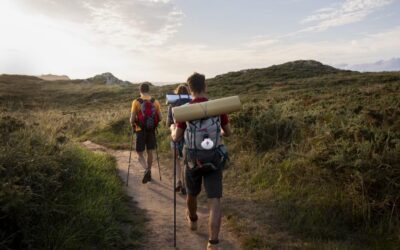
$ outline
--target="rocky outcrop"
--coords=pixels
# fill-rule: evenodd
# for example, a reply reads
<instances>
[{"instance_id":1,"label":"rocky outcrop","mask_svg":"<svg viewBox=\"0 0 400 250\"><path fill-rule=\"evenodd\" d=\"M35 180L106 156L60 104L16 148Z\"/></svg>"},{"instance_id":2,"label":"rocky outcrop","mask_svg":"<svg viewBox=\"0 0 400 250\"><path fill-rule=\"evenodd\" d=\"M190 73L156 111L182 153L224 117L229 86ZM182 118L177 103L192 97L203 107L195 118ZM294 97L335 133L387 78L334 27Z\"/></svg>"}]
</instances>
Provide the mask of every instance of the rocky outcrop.
<instances>
[{"instance_id":1,"label":"rocky outcrop","mask_svg":"<svg viewBox=\"0 0 400 250\"><path fill-rule=\"evenodd\" d=\"M90 78L86 79L86 82L92 83L103 84L108 84L106 85L115 84L130 84L130 82L121 80L116 77L111 73L107 72L107 73L100 74Z\"/></svg>"}]
</instances>

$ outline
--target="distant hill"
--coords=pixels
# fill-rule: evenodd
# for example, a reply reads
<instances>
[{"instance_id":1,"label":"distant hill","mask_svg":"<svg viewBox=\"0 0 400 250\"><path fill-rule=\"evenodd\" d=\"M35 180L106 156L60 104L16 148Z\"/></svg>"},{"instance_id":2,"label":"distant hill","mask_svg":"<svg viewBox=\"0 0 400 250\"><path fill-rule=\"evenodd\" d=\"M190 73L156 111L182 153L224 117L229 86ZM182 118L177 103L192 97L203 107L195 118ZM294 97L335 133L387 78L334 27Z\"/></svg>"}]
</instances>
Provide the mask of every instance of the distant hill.
<instances>
[{"instance_id":1,"label":"distant hill","mask_svg":"<svg viewBox=\"0 0 400 250\"><path fill-rule=\"evenodd\" d=\"M334 74L344 72L349 72L348 70L344 70L338 69L328 65L325 65L317 61L311 60L300 60L296 61L290 62L278 65L274 65L267 68L255 69L248 69L235 72L231 72L224 74L215 76L215 79L222 78L232 77L233 78L242 77L246 77L247 80L266 79L283 80L295 78L307 78L311 77L324 75L329 74Z\"/></svg>"},{"instance_id":2,"label":"distant hill","mask_svg":"<svg viewBox=\"0 0 400 250\"><path fill-rule=\"evenodd\" d=\"M0 83L9 85L20 84L21 84L21 82L28 84L34 83L35 84L41 82L41 79L35 76L25 75L21 75L5 74L1 74L0 77Z\"/></svg>"},{"instance_id":3,"label":"distant hill","mask_svg":"<svg viewBox=\"0 0 400 250\"><path fill-rule=\"evenodd\" d=\"M340 74L357 74L357 72L346 70L338 69L328 65L326 65L314 60L299 60L278 65L274 65L267 68L255 69L249 69L218 75L214 78L207 80L210 89L217 89L223 86L233 91L236 87L236 90L244 91L250 88L254 88L258 89L273 85L286 83L289 81L300 81L309 78ZM231 87L235 86L235 88Z\"/></svg>"},{"instance_id":4,"label":"distant hill","mask_svg":"<svg viewBox=\"0 0 400 250\"><path fill-rule=\"evenodd\" d=\"M108 85L113 84L132 84L128 81L124 81L119 79L112 74L113 73L105 72L107 73L100 74L90 78L86 79L86 82L100 84L104 84Z\"/></svg>"},{"instance_id":5,"label":"distant hill","mask_svg":"<svg viewBox=\"0 0 400 250\"><path fill-rule=\"evenodd\" d=\"M50 74L46 74L44 75L38 76L40 79L50 81L68 80L70 80L70 78L68 76L64 75L56 75Z\"/></svg>"},{"instance_id":6,"label":"distant hill","mask_svg":"<svg viewBox=\"0 0 400 250\"><path fill-rule=\"evenodd\" d=\"M372 63L363 64L351 65L346 64L338 65L339 68L348 69L354 70L362 72L370 72L391 71L400 71L400 58L391 58L393 59L386 60L382 60Z\"/></svg>"}]
</instances>

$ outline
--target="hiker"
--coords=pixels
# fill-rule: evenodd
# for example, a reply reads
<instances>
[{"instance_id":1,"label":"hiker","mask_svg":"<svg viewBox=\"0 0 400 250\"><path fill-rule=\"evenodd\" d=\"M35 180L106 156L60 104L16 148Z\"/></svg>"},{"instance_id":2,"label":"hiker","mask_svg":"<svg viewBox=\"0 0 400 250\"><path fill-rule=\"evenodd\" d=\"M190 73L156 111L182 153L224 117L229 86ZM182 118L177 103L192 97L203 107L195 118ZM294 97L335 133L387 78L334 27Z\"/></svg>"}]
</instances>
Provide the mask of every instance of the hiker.
<instances>
[{"instance_id":1,"label":"hiker","mask_svg":"<svg viewBox=\"0 0 400 250\"><path fill-rule=\"evenodd\" d=\"M177 142L171 141L171 147L173 155L177 154L178 158L176 162L176 171L178 178L177 186L175 188L175 192L181 192L182 195L186 195L186 190L184 182L184 172L181 167L181 160L183 156L183 146L184 142L183 138ZM172 107L176 107L187 103L191 101L189 97L189 91L185 85L180 85L175 89L174 93L180 97L175 103L168 106L168 113L167 117L166 122L167 127L175 126L173 117L172 112ZM186 98L180 96L182 95L186 96Z\"/></svg>"},{"instance_id":2,"label":"hiker","mask_svg":"<svg viewBox=\"0 0 400 250\"><path fill-rule=\"evenodd\" d=\"M154 98L149 95L150 87L149 83L143 83L139 85L140 97L134 100L132 104L130 122L136 133L136 150L138 157L139 162L145 170L144 176L141 182L144 184L151 180L151 170L153 158L153 151L157 145L156 144L156 129L159 122L162 118L160 107L160 103ZM147 153L147 161L145 160L144 153L145 149Z\"/></svg>"},{"instance_id":3,"label":"hiker","mask_svg":"<svg viewBox=\"0 0 400 250\"><path fill-rule=\"evenodd\" d=\"M171 126L171 133L172 139L176 142L184 138L185 177L187 192L187 204L186 219L191 230L196 230L198 217L197 214L197 197L201 190L202 181L203 182L207 197L209 212L209 241L207 245L207 249L218 249L218 238L221 222L221 215L220 200L222 196L222 167L218 164L220 160L220 155L216 152L220 141L220 136L229 136L231 132L227 114L215 117L210 117L188 122L182 122ZM187 79L190 92L194 99L188 104L208 101L206 94L205 76L199 73L195 73ZM202 141L209 145L210 140L215 143L212 150L202 150L200 145Z\"/></svg>"}]
</instances>

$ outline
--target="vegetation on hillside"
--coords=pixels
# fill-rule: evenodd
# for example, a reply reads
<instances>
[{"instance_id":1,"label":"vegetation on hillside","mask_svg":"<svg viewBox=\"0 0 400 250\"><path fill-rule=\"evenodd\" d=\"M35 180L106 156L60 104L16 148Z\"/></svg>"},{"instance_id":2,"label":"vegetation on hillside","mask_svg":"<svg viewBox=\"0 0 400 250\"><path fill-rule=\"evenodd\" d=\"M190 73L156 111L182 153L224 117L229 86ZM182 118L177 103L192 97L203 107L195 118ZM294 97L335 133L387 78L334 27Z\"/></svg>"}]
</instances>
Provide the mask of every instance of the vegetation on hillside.
<instances>
[{"instance_id":1,"label":"vegetation on hillside","mask_svg":"<svg viewBox=\"0 0 400 250\"><path fill-rule=\"evenodd\" d=\"M276 207L277 215L284 216L287 227L295 233L313 241L318 245L327 240L342 248L350 248L391 249L400 243L400 178L400 73L367 73L349 72L338 70L312 62L299 61L259 70L252 70L230 73L208 80L209 89L213 95L220 96L241 93L241 97L245 102L242 111L231 116L231 121L235 130L234 136L228 142L232 156L231 169L227 171L225 180L229 183L235 183L229 188L244 199L249 198L261 206ZM256 244L250 244L250 248L268 246L268 237L261 235L254 241L254 235L246 235L247 240ZM244 215L234 207L230 207L230 212L239 217ZM266 224L271 218L259 214L257 218ZM231 83L236 81L240 83L233 88ZM254 209L255 214L261 211Z\"/></svg>"},{"instance_id":2,"label":"vegetation on hillside","mask_svg":"<svg viewBox=\"0 0 400 250\"><path fill-rule=\"evenodd\" d=\"M400 116L399 101L400 85L396 83L368 86L355 86L333 89L316 88L314 92L298 90L292 93L286 93L284 100L279 98L282 93L269 93L276 98L246 104L243 110L231 117L236 131L236 136L229 140L232 152L242 152L233 155L231 170L227 172L229 179L240 180L242 188L246 188L244 195L250 194L256 201L274 200L281 214L286 217L291 229L310 237L319 239L342 240L356 239L369 245L373 239L385 242L398 241L400 211L399 207L400 167ZM369 98L371 88L375 88L373 97ZM388 238L381 238L388 234Z\"/></svg>"},{"instance_id":3,"label":"vegetation on hillside","mask_svg":"<svg viewBox=\"0 0 400 250\"><path fill-rule=\"evenodd\" d=\"M88 129L100 126L100 120L109 115L111 121L113 117L110 113L102 114L101 106L98 113L92 112L98 107L91 97L98 94L101 87L95 85L89 86L71 82L46 82L34 77L16 76L0 76L0 186L0 249L133 249L139 246L144 224L144 212L135 207L131 199L124 194L122 183L117 176L115 159L109 156L91 153L78 145L76 139L88 132ZM111 86L100 97L105 99L117 91Z\"/></svg>"},{"instance_id":4,"label":"vegetation on hillside","mask_svg":"<svg viewBox=\"0 0 400 250\"><path fill-rule=\"evenodd\" d=\"M137 240L142 232L143 220L141 216L133 215L128 197L124 194L121 183L116 174L115 159L109 156L92 153L76 145L68 143L64 137L51 138L36 125L29 124L10 116L1 116L0 121L0 181L1 185L0 198L0 249L89 249L93 248L106 249L120 249L133 248L139 246ZM137 224L133 228L130 224Z\"/></svg>"},{"instance_id":5,"label":"vegetation on hillside","mask_svg":"<svg viewBox=\"0 0 400 250\"><path fill-rule=\"evenodd\" d=\"M229 73L207 80L209 95L214 98L230 95L239 94L243 102L243 110L230 116L234 132L231 138L225 139L231 153L231 163L225 174L225 214L236 229L245 249L256 249L286 247L299 247L272 237L271 230L285 228L305 242L300 248L321 249L391 249L400 244L400 193L400 73L362 73L340 70L312 61L298 61L263 69L255 69ZM128 148L130 132L128 120L131 101L138 95L137 86L82 84L71 82L47 83L30 77L0 76L0 96L1 112L18 117L28 118L33 123L38 122L53 134L71 140L91 138L95 141L114 148ZM158 134L160 149L169 152L168 128L161 127ZM154 95L162 101L165 93L173 90L173 85L152 88Z\"/></svg>"}]
</instances>

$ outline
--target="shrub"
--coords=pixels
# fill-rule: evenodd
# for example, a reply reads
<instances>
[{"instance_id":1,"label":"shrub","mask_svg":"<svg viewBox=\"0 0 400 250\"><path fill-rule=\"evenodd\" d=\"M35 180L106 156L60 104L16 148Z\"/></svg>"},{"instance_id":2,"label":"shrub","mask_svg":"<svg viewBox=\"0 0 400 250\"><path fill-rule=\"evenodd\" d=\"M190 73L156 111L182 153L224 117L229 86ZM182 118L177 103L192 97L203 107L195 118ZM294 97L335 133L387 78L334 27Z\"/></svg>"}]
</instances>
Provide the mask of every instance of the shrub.
<instances>
[{"instance_id":1,"label":"shrub","mask_svg":"<svg viewBox=\"0 0 400 250\"><path fill-rule=\"evenodd\" d=\"M125 249L137 246L137 242L133 238L128 245L129 233L139 238L141 231L142 219L128 216L130 212L127 203L127 199L124 194L121 183L116 174L115 159L109 156L92 153L71 144L62 145L59 140L46 137L44 133L36 132L19 120L11 117L1 117L0 122L1 139L0 147L0 249ZM124 221L133 223L133 219L139 224L126 232L123 231Z\"/></svg>"},{"instance_id":2,"label":"shrub","mask_svg":"<svg viewBox=\"0 0 400 250\"><path fill-rule=\"evenodd\" d=\"M87 136L89 139L95 142L106 146L115 149L129 149L131 134L131 126L129 122L129 117L124 117L112 121L106 125L102 128L97 128L92 132L90 132Z\"/></svg>"},{"instance_id":3,"label":"shrub","mask_svg":"<svg viewBox=\"0 0 400 250\"><path fill-rule=\"evenodd\" d=\"M244 107L242 111L236 114L231 116L231 120L234 127L238 130L237 132L244 135L245 134L248 140L246 144L254 146L258 150L268 150L280 145L289 144L293 142L298 134L298 122L292 117L284 117L281 108L276 105L272 105L265 110L261 105L250 105Z\"/></svg>"}]
</instances>

